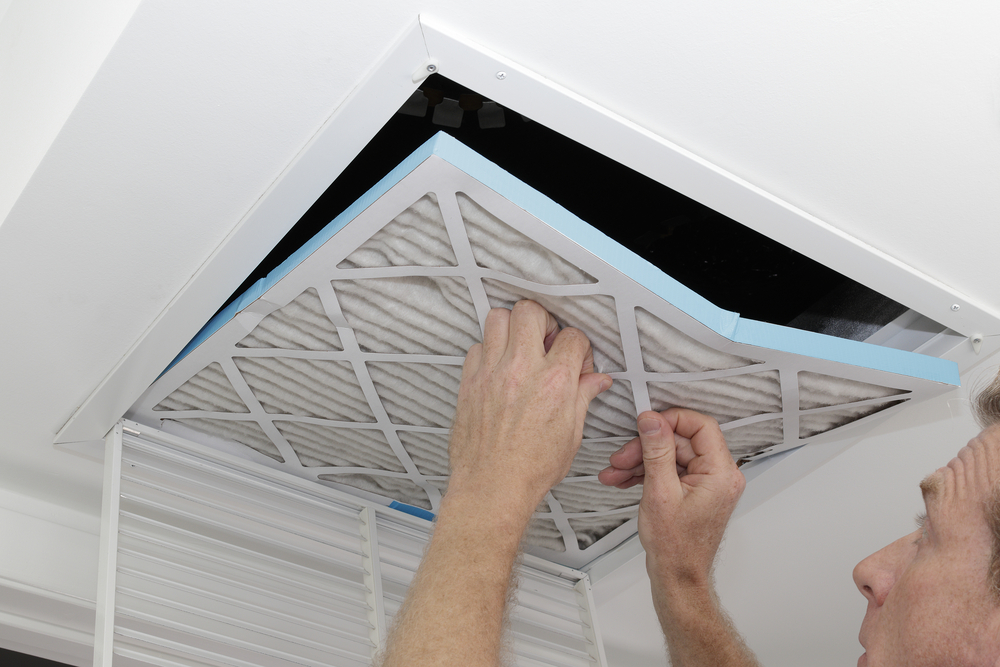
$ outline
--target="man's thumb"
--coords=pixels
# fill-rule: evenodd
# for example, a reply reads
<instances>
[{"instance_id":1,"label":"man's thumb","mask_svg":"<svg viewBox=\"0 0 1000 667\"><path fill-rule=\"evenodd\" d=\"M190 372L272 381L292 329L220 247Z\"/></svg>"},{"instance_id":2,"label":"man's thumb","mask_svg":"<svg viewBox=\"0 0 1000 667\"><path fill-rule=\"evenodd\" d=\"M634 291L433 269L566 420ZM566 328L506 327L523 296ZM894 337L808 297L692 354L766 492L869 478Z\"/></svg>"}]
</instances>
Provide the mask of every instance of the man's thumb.
<instances>
[{"instance_id":1,"label":"man's thumb","mask_svg":"<svg viewBox=\"0 0 1000 667\"><path fill-rule=\"evenodd\" d=\"M604 391L611 387L612 381L608 375L601 373L584 373L580 377L579 386L579 395L582 402L582 407L585 413L591 401Z\"/></svg>"},{"instance_id":2,"label":"man's thumb","mask_svg":"<svg viewBox=\"0 0 1000 667\"><path fill-rule=\"evenodd\" d=\"M666 420L657 412L649 411L639 415L637 424L642 451L645 476L644 484L647 488L651 486L658 486L672 477L677 479L676 460L676 445L673 432Z\"/></svg>"}]
</instances>

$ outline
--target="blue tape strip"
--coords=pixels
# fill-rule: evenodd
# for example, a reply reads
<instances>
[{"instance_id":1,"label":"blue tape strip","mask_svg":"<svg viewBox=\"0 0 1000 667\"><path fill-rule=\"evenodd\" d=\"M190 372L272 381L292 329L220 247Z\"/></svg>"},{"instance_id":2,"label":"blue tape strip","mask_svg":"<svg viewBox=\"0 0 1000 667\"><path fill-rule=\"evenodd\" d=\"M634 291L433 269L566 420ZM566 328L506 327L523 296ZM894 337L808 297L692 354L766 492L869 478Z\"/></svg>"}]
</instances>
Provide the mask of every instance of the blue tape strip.
<instances>
[{"instance_id":1,"label":"blue tape strip","mask_svg":"<svg viewBox=\"0 0 1000 667\"><path fill-rule=\"evenodd\" d=\"M924 355L795 329L748 319L740 319L733 340L740 343L894 373L955 385L960 385L958 366L954 362Z\"/></svg>"},{"instance_id":2,"label":"blue tape strip","mask_svg":"<svg viewBox=\"0 0 1000 667\"><path fill-rule=\"evenodd\" d=\"M435 520L435 514L429 511L410 505L398 502L399 501L392 501L389 505L389 507L411 515L420 518L430 521Z\"/></svg>"},{"instance_id":3,"label":"blue tape strip","mask_svg":"<svg viewBox=\"0 0 1000 667\"><path fill-rule=\"evenodd\" d=\"M957 364L941 359L740 318L737 313L721 309L551 200L445 133L439 132L414 152L347 209L275 269L211 320L170 364L168 370L303 261L341 229L430 156L437 155L552 227L588 251L725 338L741 343L956 385L960 383Z\"/></svg>"}]
</instances>

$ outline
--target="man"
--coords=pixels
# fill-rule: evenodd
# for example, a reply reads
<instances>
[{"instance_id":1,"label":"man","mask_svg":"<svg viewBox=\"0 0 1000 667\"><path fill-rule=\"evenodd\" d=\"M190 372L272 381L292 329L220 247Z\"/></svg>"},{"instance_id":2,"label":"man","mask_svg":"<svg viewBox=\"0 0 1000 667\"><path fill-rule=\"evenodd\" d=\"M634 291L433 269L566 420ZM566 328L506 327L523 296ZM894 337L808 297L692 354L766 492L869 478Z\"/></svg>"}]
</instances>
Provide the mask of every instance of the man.
<instances>
[{"instance_id":1,"label":"man","mask_svg":"<svg viewBox=\"0 0 1000 667\"><path fill-rule=\"evenodd\" d=\"M592 352L585 336L574 328L560 331L553 317L535 303L522 300L510 311L495 308L488 316L482 344L472 346L465 361L450 448L452 474L431 541L393 629L382 666L492 666L500 664L504 615L521 538L533 511L549 489L565 476L581 441L582 425L590 401L612 384L608 376L594 372ZM922 482L928 514L921 528L863 561L855 570L856 583L869 602L860 638L867 651L858 665L1000 666L1000 556L992 547L1000 537L1000 499L994 492L1000 480L1000 426L992 426L962 449L957 458ZM638 525L653 591L654 605L665 634L672 666L759 665L720 606L713 587L712 568L727 523L745 486L716 421L687 409L639 414L638 437L611 456L611 466L600 473L601 482L623 488L644 483ZM987 520L986 506L996 512Z\"/></svg>"}]
</instances>

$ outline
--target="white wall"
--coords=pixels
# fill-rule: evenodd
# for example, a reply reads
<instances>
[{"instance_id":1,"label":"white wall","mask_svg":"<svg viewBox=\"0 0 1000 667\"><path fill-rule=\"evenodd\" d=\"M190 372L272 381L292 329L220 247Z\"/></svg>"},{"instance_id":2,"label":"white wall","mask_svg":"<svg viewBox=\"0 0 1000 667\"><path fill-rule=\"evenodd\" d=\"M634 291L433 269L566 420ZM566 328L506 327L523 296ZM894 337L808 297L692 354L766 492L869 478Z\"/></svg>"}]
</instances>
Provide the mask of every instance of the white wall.
<instances>
[{"instance_id":1,"label":"white wall","mask_svg":"<svg viewBox=\"0 0 1000 667\"><path fill-rule=\"evenodd\" d=\"M100 519L92 515L0 488L0 647L83 667L91 663L97 578Z\"/></svg>"}]
</instances>

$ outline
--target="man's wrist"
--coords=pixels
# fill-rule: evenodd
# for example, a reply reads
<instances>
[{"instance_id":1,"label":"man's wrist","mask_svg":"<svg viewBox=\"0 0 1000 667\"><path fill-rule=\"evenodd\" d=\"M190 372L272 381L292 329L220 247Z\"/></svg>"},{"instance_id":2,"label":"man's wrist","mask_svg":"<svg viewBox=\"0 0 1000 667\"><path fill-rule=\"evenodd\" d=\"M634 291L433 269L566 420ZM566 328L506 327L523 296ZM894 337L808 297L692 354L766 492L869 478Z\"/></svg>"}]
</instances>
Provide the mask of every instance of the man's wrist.
<instances>
[{"instance_id":1,"label":"man's wrist","mask_svg":"<svg viewBox=\"0 0 1000 667\"><path fill-rule=\"evenodd\" d=\"M443 519L457 519L466 524L487 532L496 539L506 536L517 548L537 505L529 499L510 493L494 493L488 486L458 485L453 482L442 500L438 520L439 524Z\"/></svg>"},{"instance_id":2,"label":"man's wrist","mask_svg":"<svg viewBox=\"0 0 1000 667\"><path fill-rule=\"evenodd\" d=\"M662 558L657 558L654 554L647 550L646 555L646 566L647 572L652 582L666 590L673 591L683 594L687 591L694 592L713 589L713 563L706 563L702 561L686 563L675 556Z\"/></svg>"},{"instance_id":3,"label":"man's wrist","mask_svg":"<svg viewBox=\"0 0 1000 667\"><path fill-rule=\"evenodd\" d=\"M490 478L485 479L453 475L449 482L447 493L444 497L442 507L446 503L463 506L466 512L473 512L505 520L527 523L544 496L544 492L540 494L529 489L520 487L516 484L498 484L496 479Z\"/></svg>"}]
</instances>

